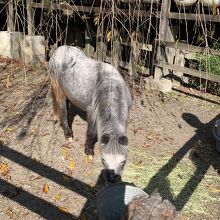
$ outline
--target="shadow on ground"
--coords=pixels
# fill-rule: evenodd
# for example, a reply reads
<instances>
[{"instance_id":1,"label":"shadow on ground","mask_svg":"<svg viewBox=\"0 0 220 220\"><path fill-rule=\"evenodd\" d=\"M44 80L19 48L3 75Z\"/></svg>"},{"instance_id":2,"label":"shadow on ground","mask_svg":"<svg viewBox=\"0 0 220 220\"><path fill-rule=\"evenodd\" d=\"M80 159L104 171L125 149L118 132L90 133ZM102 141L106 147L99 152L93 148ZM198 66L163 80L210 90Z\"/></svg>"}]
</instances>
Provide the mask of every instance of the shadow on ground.
<instances>
[{"instance_id":1,"label":"shadow on ground","mask_svg":"<svg viewBox=\"0 0 220 220\"><path fill-rule=\"evenodd\" d=\"M171 201L175 206L177 210L181 210L189 200L192 195L204 177L210 166L212 166L217 172L220 176L220 155L216 152L215 147L215 141L212 134L212 128L216 120L220 118L220 115L217 116L207 124L203 124L196 116L190 113L183 113L182 117L188 124L196 129L196 133L191 139L187 141L181 149L176 152L173 156L151 179L149 183L145 188L144 191L151 195L154 191L158 191L163 198ZM188 153L190 158L196 166L193 176L190 178L176 198L174 199L170 188L170 184L167 178L170 173L174 170L178 163L182 160L184 156L188 155Z\"/></svg>"},{"instance_id":2,"label":"shadow on ground","mask_svg":"<svg viewBox=\"0 0 220 220\"><path fill-rule=\"evenodd\" d=\"M15 101L14 106L18 106L13 110L17 112L13 112L7 115L1 123L1 127L11 127L19 125L22 128L17 136L18 139L22 140L27 134L27 132L30 126L32 121L38 112L44 107L46 103L46 99L49 93L50 87L50 83L49 81L45 81L39 85L30 95L24 95L26 99L19 107ZM22 110L19 108L22 107ZM12 111L12 110L11 108L10 111Z\"/></svg>"},{"instance_id":3,"label":"shadow on ground","mask_svg":"<svg viewBox=\"0 0 220 220\"><path fill-rule=\"evenodd\" d=\"M25 191L20 187L14 185L8 181L0 178L0 182L1 188L0 193L7 198L16 202L25 207L29 210L37 214L46 219L60 219L83 219L84 216L95 216L96 214L94 202L95 198L95 192L103 186L103 182L102 173L100 176L94 189L87 184L68 176L64 173L58 171L38 161L36 161L12 149L0 142L0 156L8 159L20 165L21 166L34 172L41 176L51 180L58 184L63 186L68 189L86 198L87 202L81 212L80 217L75 216L69 213L63 213L53 204L37 196ZM69 178L70 181L65 181L65 178ZM93 217L88 219L94 219Z\"/></svg>"}]
</instances>

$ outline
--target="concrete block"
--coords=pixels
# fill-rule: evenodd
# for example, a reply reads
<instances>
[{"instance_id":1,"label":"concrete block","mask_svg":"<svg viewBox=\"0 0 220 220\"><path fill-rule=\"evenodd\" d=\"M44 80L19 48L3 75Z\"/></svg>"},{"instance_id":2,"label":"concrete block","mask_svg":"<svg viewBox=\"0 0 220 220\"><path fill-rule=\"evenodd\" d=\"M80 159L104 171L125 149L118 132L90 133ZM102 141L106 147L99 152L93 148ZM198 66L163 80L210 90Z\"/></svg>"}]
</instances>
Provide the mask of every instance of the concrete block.
<instances>
[{"instance_id":1,"label":"concrete block","mask_svg":"<svg viewBox=\"0 0 220 220\"><path fill-rule=\"evenodd\" d=\"M159 90L159 87L157 82L159 81L151 78L145 78L144 81L144 86L146 90Z\"/></svg>"},{"instance_id":2,"label":"concrete block","mask_svg":"<svg viewBox=\"0 0 220 220\"><path fill-rule=\"evenodd\" d=\"M196 3L198 1L196 0L174 0L177 5L186 6L190 6Z\"/></svg>"},{"instance_id":3,"label":"concrete block","mask_svg":"<svg viewBox=\"0 0 220 220\"><path fill-rule=\"evenodd\" d=\"M26 35L24 38L22 46L22 60L25 62L30 62L34 64L41 62L45 62L46 58L45 40L43 36L31 36Z\"/></svg>"},{"instance_id":4,"label":"concrete block","mask_svg":"<svg viewBox=\"0 0 220 220\"><path fill-rule=\"evenodd\" d=\"M171 80L167 79L162 79L158 81L159 88L159 92L160 91L164 93L171 92L172 90L172 84Z\"/></svg>"},{"instance_id":5,"label":"concrete block","mask_svg":"<svg viewBox=\"0 0 220 220\"><path fill-rule=\"evenodd\" d=\"M171 92L172 90L172 84L171 80L163 78L159 80L157 80L150 78L146 78L145 77L144 82L145 89L150 90L154 90L159 91L164 93Z\"/></svg>"},{"instance_id":6,"label":"concrete block","mask_svg":"<svg viewBox=\"0 0 220 220\"><path fill-rule=\"evenodd\" d=\"M0 219L3 220L10 220L9 216L5 215L4 213L0 213Z\"/></svg>"},{"instance_id":7,"label":"concrete block","mask_svg":"<svg viewBox=\"0 0 220 220\"><path fill-rule=\"evenodd\" d=\"M215 5L215 7L218 6L216 7L220 6L220 0L200 0L203 5L204 3L204 6L209 6L210 7Z\"/></svg>"},{"instance_id":8,"label":"concrete block","mask_svg":"<svg viewBox=\"0 0 220 220\"><path fill-rule=\"evenodd\" d=\"M21 59L22 57L21 50L21 46L23 39L24 36L22 32L16 32L0 31L0 55L4 57L8 57L14 59Z\"/></svg>"}]
</instances>

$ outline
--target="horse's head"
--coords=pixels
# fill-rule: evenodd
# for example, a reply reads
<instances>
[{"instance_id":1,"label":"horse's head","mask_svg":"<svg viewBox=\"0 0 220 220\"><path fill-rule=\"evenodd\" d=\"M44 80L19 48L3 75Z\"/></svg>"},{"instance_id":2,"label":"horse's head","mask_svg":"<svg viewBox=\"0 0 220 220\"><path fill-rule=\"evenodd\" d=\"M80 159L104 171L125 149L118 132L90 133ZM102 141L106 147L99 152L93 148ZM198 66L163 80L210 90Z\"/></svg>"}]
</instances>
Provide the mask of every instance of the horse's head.
<instances>
[{"instance_id":1,"label":"horse's head","mask_svg":"<svg viewBox=\"0 0 220 220\"><path fill-rule=\"evenodd\" d=\"M114 134L104 134L101 136L100 143L101 148L102 162L105 170L104 174L105 180L108 183L114 183L120 181L122 172L126 162L128 149L128 139L126 135L122 134L118 135Z\"/></svg>"}]
</instances>

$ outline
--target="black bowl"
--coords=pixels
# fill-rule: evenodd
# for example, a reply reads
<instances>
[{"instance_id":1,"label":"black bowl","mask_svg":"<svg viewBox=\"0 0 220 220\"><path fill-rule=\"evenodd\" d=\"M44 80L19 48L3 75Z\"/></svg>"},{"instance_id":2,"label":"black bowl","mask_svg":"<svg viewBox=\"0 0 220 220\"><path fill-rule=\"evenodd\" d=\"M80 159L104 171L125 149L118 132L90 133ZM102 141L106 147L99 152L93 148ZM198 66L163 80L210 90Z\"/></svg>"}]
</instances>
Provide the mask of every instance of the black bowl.
<instances>
[{"instance_id":1,"label":"black bowl","mask_svg":"<svg viewBox=\"0 0 220 220\"><path fill-rule=\"evenodd\" d=\"M139 196L145 195L148 196L143 190L137 187L125 184L117 184L107 188L98 194L97 198L96 199L96 204L99 220L120 220L126 206L134 197Z\"/></svg>"}]
</instances>

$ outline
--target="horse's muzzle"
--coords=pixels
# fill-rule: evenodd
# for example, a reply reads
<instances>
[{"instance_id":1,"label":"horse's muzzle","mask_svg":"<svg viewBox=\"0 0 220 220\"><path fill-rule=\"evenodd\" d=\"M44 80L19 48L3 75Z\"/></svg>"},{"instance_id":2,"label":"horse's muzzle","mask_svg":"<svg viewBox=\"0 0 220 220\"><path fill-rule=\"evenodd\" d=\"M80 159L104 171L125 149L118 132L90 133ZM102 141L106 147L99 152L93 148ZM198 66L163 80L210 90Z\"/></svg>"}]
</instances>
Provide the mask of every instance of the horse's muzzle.
<instances>
[{"instance_id":1,"label":"horse's muzzle","mask_svg":"<svg viewBox=\"0 0 220 220\"><path fill-rule=\"evenodd\" d=\"M108 185L120 182L121 180L121 176L117 174L114 173L114 170L105 170L104 178L105 180L105 184Z\"/></svg>"}]
</instances>

